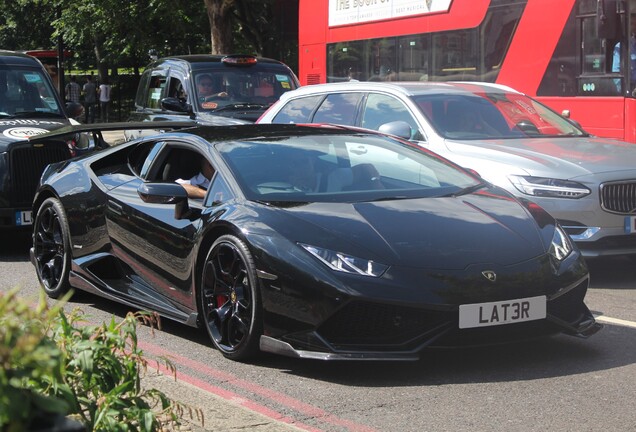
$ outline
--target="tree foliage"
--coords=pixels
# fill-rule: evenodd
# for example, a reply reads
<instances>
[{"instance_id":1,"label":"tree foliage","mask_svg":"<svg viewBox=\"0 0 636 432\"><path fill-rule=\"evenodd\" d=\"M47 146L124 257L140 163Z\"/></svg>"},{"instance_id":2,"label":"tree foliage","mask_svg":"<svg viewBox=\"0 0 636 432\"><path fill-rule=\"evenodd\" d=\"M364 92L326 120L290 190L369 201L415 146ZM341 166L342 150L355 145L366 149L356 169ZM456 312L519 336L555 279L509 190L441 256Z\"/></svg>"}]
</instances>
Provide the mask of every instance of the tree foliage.
<instances>
[{"instance_id":1,"label":"tree foliage","mask_svg":"<svg viewBox=\"0 0 636 432\"><path fill-rule=\"evenodd\" d=\"M0 47L14 50L55 49L59 40L63 41L64 47L74 53L72 67L82 69L97 68L101 79L113 67L128 67L137 70L148 63L148 50L155 50L159 56L194 53L249 53L274 57L288 62L295 59L298 0L99 0L0 0Z\"/></svg>"}]
</instances>

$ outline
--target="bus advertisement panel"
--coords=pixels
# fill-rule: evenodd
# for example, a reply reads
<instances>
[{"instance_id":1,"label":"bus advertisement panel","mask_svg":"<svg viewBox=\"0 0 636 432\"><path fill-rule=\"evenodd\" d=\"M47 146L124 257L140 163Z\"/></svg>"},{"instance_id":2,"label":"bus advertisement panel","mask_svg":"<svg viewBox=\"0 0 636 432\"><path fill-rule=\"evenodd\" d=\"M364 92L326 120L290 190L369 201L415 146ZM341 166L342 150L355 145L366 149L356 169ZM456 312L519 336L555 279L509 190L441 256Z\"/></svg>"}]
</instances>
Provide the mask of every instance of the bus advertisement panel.
<instances>
[{"instance_id":1,"label":"bus advertisement panel","mask_svg":"<svg viewBox=\"0 0 636 432\"><path fill-rule=\"evenodd\" d=\"M636 143L636 45L629 17L636 14L636 0L299 0L299 77L302 85L350 80L447 81L480 81L504 84L538 99L557 111L577 121L590 133L601 136L617 138Z\"/></svg>"}]
</instances>

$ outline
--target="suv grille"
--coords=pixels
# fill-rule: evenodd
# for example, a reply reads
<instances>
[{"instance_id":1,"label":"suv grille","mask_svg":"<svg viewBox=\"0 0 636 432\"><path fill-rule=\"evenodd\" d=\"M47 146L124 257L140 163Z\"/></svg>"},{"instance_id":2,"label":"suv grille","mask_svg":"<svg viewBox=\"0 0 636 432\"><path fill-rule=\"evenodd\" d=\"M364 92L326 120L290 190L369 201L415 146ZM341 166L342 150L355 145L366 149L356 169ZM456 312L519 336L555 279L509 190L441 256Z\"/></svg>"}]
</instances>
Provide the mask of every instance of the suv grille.
<instances>
[{"instance_id":1,"label":"suv grille","mask_svg":"<svg viewBox=\"0 0 636 432\"><path fill-rule=\"evenodd\" d=\"M68 159L71 156L66 143L51 143L41 147L37 147L27 146L14 148L10 154L11 180L13 187L13 202L15 206L31 206L39 180L45 168L48 164Z\"/></svg>"},{"instance_id":2,"label":"suv grille","mask_svg":"<svg viewBox=\"0 0 636 432\"><path fill-rule=\"evenodd\" d=\"M601 204L602 208L610 212L628 214L636 214L636 181L628 181L626 182L603 184L601 186Z\"/></svg>"}]
</instances>

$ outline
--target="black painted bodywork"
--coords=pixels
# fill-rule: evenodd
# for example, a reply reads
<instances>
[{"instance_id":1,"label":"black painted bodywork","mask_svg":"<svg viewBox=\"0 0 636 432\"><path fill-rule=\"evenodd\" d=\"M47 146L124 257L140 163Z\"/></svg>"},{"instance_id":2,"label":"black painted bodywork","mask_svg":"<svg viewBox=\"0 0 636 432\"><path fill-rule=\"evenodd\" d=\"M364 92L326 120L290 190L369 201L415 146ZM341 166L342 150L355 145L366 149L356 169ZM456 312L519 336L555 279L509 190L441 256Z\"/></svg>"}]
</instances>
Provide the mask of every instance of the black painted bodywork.
<instances>
[{"instance_id":1,"label":"black painted bodywork","mask_svg":"<svg viewBox=\"0 0 636 432\"><path fill-rule=\"evenodd\" d=\"M342 133L344 128L326 128L289 125L249 125L228 127L202 127L134 141L47 168L34 201L34 215L46 197L57 196L65 208L69 222L73 255L70 285L136 307L158 311L164 316L194 326L199 325L196 294L200 281L203 260L214 239L229 232L244 241L254 257L262 303L264 331L260 345L263 350L291 356L326 359L417 359L422 349L429 346L454 346L498 343L563 332L586 337L600 328L583 302L589 280L587 268L577 248L560 263L547 254L555 229L554 219L537 206L514 199L506 192L491 185L463 196L359 202L276 203L247 200L211 142ZM127 155L143 142L152 141L177 141L196 148L217 165L217 175L223 177L233 198L220 203L190 203L191 218L176 218L175 205L143 202L138 191L145 181L131 172ZM547 295L548 317L543 320L461 331L458 327L458 305L537 296ZM388 272L376 278L331 271L297 244L311 244L389 264ZM487 269L497 273L496 284L481 275ZM165 185L166 195L175 195L174 184Z\"/></svg>"},{"instance_id":2,"label":"black painted bodywork","mask_svg":"<svg viewBox=\"0 0 636 432\"><path fill-rule=\"evenodd\" d=\"M7 82L8 72L18 70L22 73L36 73L39 79L43 79L50 90L49 96L54 99L57 110L28 113L4 113L0 108L0 229L14 229L29 226L30 220L24 217L24 212L29 211L40 175L47 164L67 159L73 156L73 149L69 147L65 139L50 141L43 145L34 146L26 140L26 137L62 128L71 124L63 103L55 91L51 79L41 63L33 57L19 53L0 50L0 107L7 101L6 92L10 91L11 84Z\"/></svg>"}]
</instances>

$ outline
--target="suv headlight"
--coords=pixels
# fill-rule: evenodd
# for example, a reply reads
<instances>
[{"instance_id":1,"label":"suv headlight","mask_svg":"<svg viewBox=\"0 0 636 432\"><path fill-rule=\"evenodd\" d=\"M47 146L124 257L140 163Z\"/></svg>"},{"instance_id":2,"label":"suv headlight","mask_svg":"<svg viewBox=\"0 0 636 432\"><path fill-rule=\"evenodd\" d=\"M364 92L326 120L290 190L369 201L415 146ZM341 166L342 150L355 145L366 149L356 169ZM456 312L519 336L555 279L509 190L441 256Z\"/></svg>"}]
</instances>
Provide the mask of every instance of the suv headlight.
<instances>
[{"instance_id":1,"label":"suv headlight","mask_svg":"<svg viewBox=\"0 0 636 432\"><path fill-rule=\"evenodd\" d=\"M572 245L571 240L567 234L563 230L560 226L556 226L552 241L550 246L549 253L551 255L558 261L561 261L567 257L571 253L573 249Z\"/></svg>"},{"instance_id":2,"label":"suv headlight","mask_svg":"<svg viewBox=\"0 0 636 432\"><path fill-rule=\"evenodd\" d=\"M322 248L300 243L303 248L331 269L336 271L367 276L379 277L388 269L387 265L382 264L369 260L348 255L338 252Z\"/></svg>"},{"instance_id":3,"label":"suv headlight","mask_svg":"<svg viewBox=\"0 0 636 432\"><path fill-rule=\"evenodd\" d=\"M527 195L540 197L563 198L577 199L589 195L591 192L587 187L577 182L565 180L539 177L528 176L510 175L509 179L516 189Z\"/></svg>"}]
</instances>

